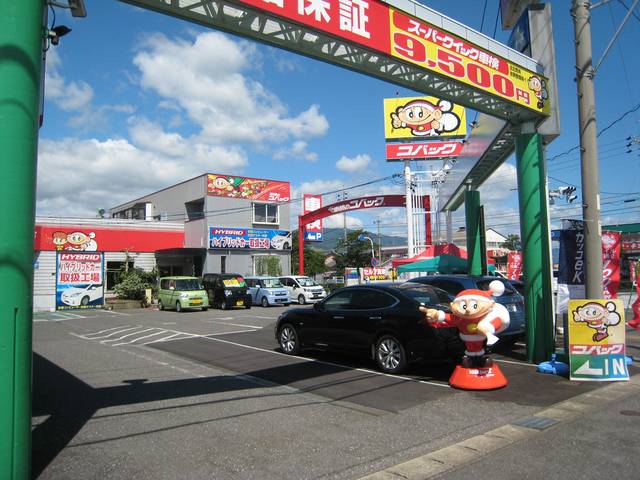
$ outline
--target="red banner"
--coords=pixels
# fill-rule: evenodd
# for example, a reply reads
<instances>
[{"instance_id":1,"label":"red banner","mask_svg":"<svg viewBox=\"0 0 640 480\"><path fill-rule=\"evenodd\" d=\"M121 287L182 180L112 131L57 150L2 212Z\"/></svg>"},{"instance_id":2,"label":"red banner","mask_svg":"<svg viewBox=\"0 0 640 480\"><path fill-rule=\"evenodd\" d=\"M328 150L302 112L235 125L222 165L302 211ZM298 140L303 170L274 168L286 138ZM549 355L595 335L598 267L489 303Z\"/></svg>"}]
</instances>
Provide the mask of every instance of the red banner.
<instances>
[{"instance_id":1,"label":"red banner","mask_svg":"<svg viewBox=\"0 0 640 480\"><path fill-rule=\"evenodd\" d=\"M522 252L516 252L512 251L508 253L507 276L508 280L519 280L522 272Z\"/></svg>"},{"instance_id":2,"label":"red banner","mask_svg":"<svg viewBox=\"0 0 640 480\"><path fill-rule=\"evenodd\" d=\"M458 142L452 141L448 142L415 143L388 143L386 146L386 160L432 159L436 159L451 157L455 157L459 155L462 149L462 142Z\"/></svg>"},{"instance_id":3,"label":"red banner","mask_svg":"<svg viewBox=\"0 0 640 480\"><path fill-rule=\"evenodd\" d=\"M184 232L148 229L133 229L114 226L107 228L97 228L88 226L70 225L58 225L54 226L36 225L35 229L34 250L39 251L99 252L114 251L151 252L165 249L184 248Z\"/></svg>"},{"instance_id":4,"label":"red banner","mask_svg":"<svg viewBox=\"0 0 640 480\"><path fill-rule=\"evenodd\" d=\"M288 182L242 177L237 177L226 175L209 174L207 181L207 189L208 195L235 198L280 202L286 202L290 200L290 183Z\"/></svg>"},{"instance_id":5,"label":"red banner","mask_svg":"<svg viewBox=\"0 0 640 480\"><path fill-rule=\"evenodd\" d=\"M323 237L323 223L322 218L306 225L304 229L305 241L322 241ZM316 210L322 207L322 195L303 194L303 214L306 214Z\"/></svg>"},{"instance_id":6,"label":"red banner","mask_svg":"<svg viewBox=\"0 0 640 480\"><path fill-rule=\"evenodd\" d=\"M616 299L620 282L620 268L621 246L621 232L607 231L609 232L602 232L602 250L603 272L603 295L605 299Z\"/></svg>"},{"instance_id":7,"label":"red banner","mask_svg":"<svg viewBox=\"0 0 640 480\"><path fill-rule=\"evenodd\" d=\"M301 216L299 217L299 221L304 225L311 223L315 221L332 215L349 211L372 208L393 207L405 207L405 195L381 195L379 196L373 196L363 197L337 202Z\"/></svg>"}]
</instances>

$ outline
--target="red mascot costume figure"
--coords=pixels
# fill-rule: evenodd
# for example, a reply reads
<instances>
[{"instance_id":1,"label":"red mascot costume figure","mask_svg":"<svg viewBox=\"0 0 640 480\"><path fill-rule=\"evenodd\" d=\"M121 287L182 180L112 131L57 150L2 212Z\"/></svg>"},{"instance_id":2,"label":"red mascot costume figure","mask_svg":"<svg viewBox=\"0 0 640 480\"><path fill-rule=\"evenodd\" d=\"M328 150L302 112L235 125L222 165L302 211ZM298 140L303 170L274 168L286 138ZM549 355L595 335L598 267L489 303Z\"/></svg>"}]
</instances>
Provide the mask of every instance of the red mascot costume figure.
<instances>
[{"instance_id":1,"label":"red mascot costume figure","mask_svg":"<svg viewBox=\"0 0 640 480\"><path fill-rule=\"evenodd\" d=\"M506 386L508 382L500 370L485 353L484 347L485 342L489 347L498 341L496 334L502 332L508 327L510 319L507 309L502 305L494 301L491 297L503 295L505 288L504 284L498 280L493 280L489 286L490 290L469 289L461 291L451 304L452 315L439 310L420 307L427 320L435 328L450 327L457 327L466 349L462 364L457 366L449 381L452 386L463 389L482 390L496 389Z\"/></svg>"}]
</instances>

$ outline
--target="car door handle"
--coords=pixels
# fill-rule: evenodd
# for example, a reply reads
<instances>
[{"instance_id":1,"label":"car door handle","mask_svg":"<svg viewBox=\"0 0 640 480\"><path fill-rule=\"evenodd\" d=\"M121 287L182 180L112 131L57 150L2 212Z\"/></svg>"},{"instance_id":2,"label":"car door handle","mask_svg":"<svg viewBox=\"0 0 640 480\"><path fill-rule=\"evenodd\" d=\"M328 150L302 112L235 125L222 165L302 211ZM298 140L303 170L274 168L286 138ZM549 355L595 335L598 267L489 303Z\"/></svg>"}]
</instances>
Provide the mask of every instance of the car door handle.
<instances>
[{"instance_id":1,"label":"car door handle","mask_svg":"<svg viewBox=\"0 0 640 480\"><path fill-rule=\"evenodd\" d=\"M342 316L333 316L334 319L343 319L346 317Z\"/></svg>"},{"instance_id":2,"label":"car door handle","mask_svg":"<svg viewBox=\"0 0 640 480\"><path fill-rule=\"evenodd\" d=\"M380 320L383 318L380 316L372 316L374 317L369 317L370 320Z\"/></svg>"}]
</instances>

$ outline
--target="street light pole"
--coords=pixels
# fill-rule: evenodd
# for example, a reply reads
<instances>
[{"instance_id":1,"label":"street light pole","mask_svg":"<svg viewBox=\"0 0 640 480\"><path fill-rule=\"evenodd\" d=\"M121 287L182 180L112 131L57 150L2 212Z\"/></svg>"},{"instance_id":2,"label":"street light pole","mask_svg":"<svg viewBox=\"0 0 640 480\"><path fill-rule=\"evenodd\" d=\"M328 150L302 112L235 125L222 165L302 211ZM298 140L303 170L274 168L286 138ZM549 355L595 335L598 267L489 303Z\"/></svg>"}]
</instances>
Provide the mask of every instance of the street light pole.
<instances>
[{"instance_id":1,"label":"street light pole","mask_svg":"<svg viewBox=\"0 0 640 480\"><path fill-rule=\"evenodd\" d=\"M373 242L371 238L362 234L358 236L358 240L361 241L367 240L370 242L371 246L371 251L372 259L375 259L375 255L374 246Z\"/></svg>"},{"instance_id":2,"label":"street light pole","mask_svg":"<svg viewBox=\"0 0 640 480\"><path fill-rule=\"evenodd\" d=\"M590 10L591 6L589 0L574 0L571 11L574 23L576 54L576 75L578 99L582 192L583 220L585 239L584 245L585 253L584 271L585 275L585 292L586 298L598 299L603 297L603 277L601 231L600 214L599 169L595 107L594 76L595 72L592 65L592 52L590 18Z\"/></svg>"}]
</instances>

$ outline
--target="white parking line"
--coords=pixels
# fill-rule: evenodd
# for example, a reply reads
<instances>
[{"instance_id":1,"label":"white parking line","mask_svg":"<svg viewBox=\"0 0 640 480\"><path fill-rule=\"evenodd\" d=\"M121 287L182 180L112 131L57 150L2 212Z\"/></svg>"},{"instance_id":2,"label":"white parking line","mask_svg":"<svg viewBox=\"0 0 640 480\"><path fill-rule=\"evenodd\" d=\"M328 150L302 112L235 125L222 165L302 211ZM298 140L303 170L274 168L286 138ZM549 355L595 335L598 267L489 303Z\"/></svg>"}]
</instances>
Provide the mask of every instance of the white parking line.
<instances>
[{"instance_id":1,"label":"white parking line","mask_svg":"<svg viewBox=\"0 0 640 480\"><path fill-rule=\"evenodd\" d=\"M73 318L81 318L79 319L88 318L86 317L81 315L75 314L69 312L65 312L63 315L71 316Z\"/></svg>"},{"instance_id":2,"label":"white parking line","mask_svg":"<svg viewBox=\"0 0 640 480\"><path fill-rule=\"evenodd\" d=\"M131 336L147 332L156 329L154 328L149 328L144 330L138 331L124 335L118 338L112 339L102 340L100 343L104 344L110 342L118 341Z\"/></svg>"},{"instance_id":3,"label":"white parking line","mask_svg":"<svg viewBox=\"0 0 640 480\"><path fill-rule=\"evenodd\" d=\"M129 327L129 325L121 325L121 326L109 328L101 331L88 334L86 335L96 335L107 332L123 328Z\"/></svg>"},{"instance_id":4,"label":"white parking line","mask_svg":"<svg viewBox=\"0 0 640 480\"><path fill-rule=\"evenodd\" d=\"M250 330L242 330L226 332L211 334L207 334L208 337L215 336L226 335L230 334L239 333L254 332L258 330L252 329ZM200 335L202 336L200 337L206 337L204 336Z\"/></svg>"},{"instance_id":5,"label":"white parking line","mask_svg":"<svg viewBox=\"0 0 640 480\"><path fill-rule=\"evenodd\" d=\"M274 319L277 317L264 316L252 315L248 318L252 318L269 319Z\"/></svg>"},{"instance_id":6,"label":"white parking line","mask_svg":"<svg viewBox=\"0 0 640 480\"><path fill-rule=\"evenodd\" d=\"M241 327L246 328L258 329L262 329L264 327L258 326L248 325L232 323L225 322L221 322L214 320L208 320L210 321L206 321L206 323L213 323L225 325Z\"/></svg>"},{"instance_id":7,"label":"white parking line","mask_svg":"<svg viewBox=\"0 0 640 480\"><path fill-rule=\"evenodd\" d=\"M181 332L177 332L177 333L171 335L167 337L149 342L147 342L140 344L142 346L151 344L155 343L172 341L175 340L179 340L197 337L202 337L202 335L190 334L185 333ZM186 337L180 338L172 338L181 335L187 335Z\"/></svg>"},{"instance_id":8,"label":"white parking line","mask_svg":"<svg viewBox=\"0 0 640 480\"><path fill-rule=\"evenodd\" d=\"M111 310L105 310L107 309L103 310L105 313L109 313L114 315L127 316L131 316L131 314L124 313L120 312L116 312Z\"/></svg>"},{"instance_id":9,"label":"white parking line","mask_svg":"<svg viewBox=\"0 0 640 480\"><path fill-rule=\"evenodd\" d=\"M123 342L111 345L114 346L118 346L131 344L135 342L137 342L146 338L148 338L159 335L163 335L167 333L169 331L162 329L157 329L155 330L160 330L151 334L143 336L144 337L137 337L134 339L128 342Z\"/></svg>"},{"instance_id":10,"label":"white parking line","mask_svg":"<svg viewBox=\"0 0 640 480\"><path fill-rule=\"evenodd\" d=\"M283 356L292 359L302 359L308 361L326 365L358 371L369 373L377 375L419 383L432 385L447 388L451 388L450 385L405 377L362 368L355 368L331 362L328 362L301 356L293 356L279 352L237 343L217 338L213 338L210 336L201 336L201 338L233 345L272 354Z\"/></svg>"},{"instance_id":11,"label":"white parking line","mask_svg":"<svg viewBox=\"0 0 640 480\"><path fill-rule=\"evenodd\" d=\"M113 335L116 335L128 331L140 328L142 327L142 325L138 325L130 328L124 328L120 330L112 332L106 335L102 336L95 336L93 335L98 335L94 333L83 335L77 335L79 336L86 339L93 340L97 340L103 338L107 338ZM99 335L99 333L104 333L102 332L98 332Z\"/></svg>"},{"instance_id":12,"label":"white parking line","mask_svg":"<svg viewBox=\"0 0 640 480\"><path fill-rule=\"evenodd\" d=\"M518 365L522 365L527 366L538 367L536 366L538 365L529 363L523 362L514 361L499 359L493 358L494 361L504 363Z\"/></svg>"}]
</instances>

